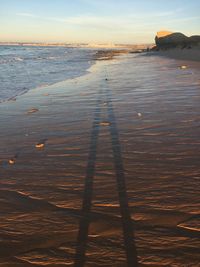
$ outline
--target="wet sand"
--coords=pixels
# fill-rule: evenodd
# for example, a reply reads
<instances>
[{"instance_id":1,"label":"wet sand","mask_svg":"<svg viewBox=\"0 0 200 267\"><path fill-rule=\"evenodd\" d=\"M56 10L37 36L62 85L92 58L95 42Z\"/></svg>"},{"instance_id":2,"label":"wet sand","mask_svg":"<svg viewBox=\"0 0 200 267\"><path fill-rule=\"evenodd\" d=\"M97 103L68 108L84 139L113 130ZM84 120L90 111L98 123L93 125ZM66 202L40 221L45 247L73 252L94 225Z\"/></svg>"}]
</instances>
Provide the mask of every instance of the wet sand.
<instances>
[{"instance_id":1,"label":"wet sand","mask_svg":"<svg viewBox=\"0 0 200 267\"><path fill-rule=\"evenodd\" d=\"M101 61L92 67L90 74L47 87L32 90L17 99L0 104L1 145L0 154L0 181L1 185L0 196L1 217L0 226L0 267L22 266L115 266L155 266L199 266L200 259L199 255L199 183L200 129L199 125L200 113L199 97L200 83L200 63L187 61L187 69L179 69L186 62L155 56L127 54L110 61Z\"/></svg>"},{"instance_id":2,"label":"wet sand","mask_svg":"<svg viewBox=\"0 0 200 267\"><path fill-rule=\"evenodd\" d=\"M200 62L200 45L195 47L194 47L190 49L186 48L185 49L177 48L170 49L159 51L159 56L164 56L175 59L187 61L196 61Z\"/></svg>"}]
</instances>

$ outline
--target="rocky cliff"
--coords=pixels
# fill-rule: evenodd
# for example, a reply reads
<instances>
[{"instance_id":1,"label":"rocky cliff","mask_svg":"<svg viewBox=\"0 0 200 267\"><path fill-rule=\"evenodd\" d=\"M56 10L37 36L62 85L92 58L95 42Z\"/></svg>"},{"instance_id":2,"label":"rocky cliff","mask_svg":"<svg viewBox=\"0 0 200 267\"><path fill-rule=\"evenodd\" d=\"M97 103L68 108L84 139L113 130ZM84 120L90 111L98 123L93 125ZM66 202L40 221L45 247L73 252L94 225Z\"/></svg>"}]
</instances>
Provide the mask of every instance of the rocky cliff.
<instances>
[{"instance_id":1,"label":"rocky cliff","mask_svg":"<svg viewBox=\"0 0 200 267\"><path fill-rule=\"evenodd\" d=\"M191 36L189 37L181 33L177 32L173 33L174 32L165 31L161 31L159 32L158 32L155 38L156 46L157 49L179 48L183 48L181 49L187 48L191 48L191 47L200 45L200 36L198 35Z\"/></svg>"}]
</instances>

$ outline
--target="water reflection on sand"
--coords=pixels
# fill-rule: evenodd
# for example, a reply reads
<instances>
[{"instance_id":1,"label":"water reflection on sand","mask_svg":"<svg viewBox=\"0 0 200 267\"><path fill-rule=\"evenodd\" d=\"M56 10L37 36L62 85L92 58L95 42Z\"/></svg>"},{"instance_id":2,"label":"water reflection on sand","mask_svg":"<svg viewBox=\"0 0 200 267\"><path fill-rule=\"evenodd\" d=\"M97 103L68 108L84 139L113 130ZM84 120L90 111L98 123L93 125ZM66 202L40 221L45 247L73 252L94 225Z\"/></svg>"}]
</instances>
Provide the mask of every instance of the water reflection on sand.
<instances>
[{"instance_id":1,"label":"water reflection on sand","mask_svg":"<svg viewBox=\"0 0 200 267\"><path fill-rule=\"evenodd\" d=\"M139 261L142 266L199 266L199 256L199 174L200 135L199 120L200 116L199 95L200 85L199 80L200 68L199 63L187 62L188 69L179 69L183 62L153 56L127 55L110 62L100 62L88 75L52 86L31 91L12 102L2 103L0 107L1 142L0 157L1 186L0 195L1 217L0 266L73 266L77 253L77 241L81 219L85 215L82 206L84 195L86 169L91 148L91 136L99 94L102 94L101 111L96 122L99 126L96 147L95 169L92 181L92 198L89 213L89 221L85 246L85 266L127 266L127 253L122 224L122 211L119 206L129 205L128 212L134 224L132 230ZM116 180L116 164L115 157L121 153L122 165L118 166L126 185L127 202L119 203L120 179ZM107 101L105 87L111 91L111 99ZM114 117L107 112L111 102ZM30 114L26 113L32 108L38 108L37 112ZM45 139L45 146L38 149L36 145L41 143ZM118 131L112 133L113 122ZM9 159L15 159L13 164L9 164Z\"/></svg>"}]
</instances>

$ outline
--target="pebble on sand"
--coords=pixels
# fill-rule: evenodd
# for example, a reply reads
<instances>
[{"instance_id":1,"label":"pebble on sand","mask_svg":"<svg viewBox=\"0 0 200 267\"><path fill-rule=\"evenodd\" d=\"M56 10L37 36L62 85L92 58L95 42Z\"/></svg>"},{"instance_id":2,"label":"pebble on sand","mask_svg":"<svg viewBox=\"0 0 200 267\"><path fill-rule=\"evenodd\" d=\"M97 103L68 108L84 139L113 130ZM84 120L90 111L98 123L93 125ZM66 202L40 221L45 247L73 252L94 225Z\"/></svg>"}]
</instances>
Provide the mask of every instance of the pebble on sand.
<instances>
[{"instance_id":1,"label":"pebble on sand","mask_svg":"<svg viewBox=\"0 0 200 267\"><path fill-rule=\"evenodd\" d=\"M15 164L15 160L13 159L9 159L8 163L11 165Z\"/></svg>"},{"instance_id":2,"label":"pebble on sand","mask_svg":"<svg viewBox=\"0 0 200 267\"><path fill-rule=\"evenodd\" d=\"M108 106L109 102L107 101L105 102L103 102L102 105L104 106Z\"/></svg>"},{"instance_id":3,"label":"pebble on sand","mask_svg":"<svg viewBox=\"0 0 200 267\"><path fill-rule=\"evenodd\" d=\"M39 111L39 109L35 108L33 108L29 110L28 111L27 113L29 114L34 113Z\"/></svg>"},{"instance_id":4,"label":"pebble on sand","mask_svg":"<svg viewBox=\"0 0 200 267\"><path fill-rule=\"evenodd\" d=\"M102 126L110 126L112 124L110 122L106 121L102 122L99 124Z\"/></svg>"},{"instance_id":5,"label":"pebble on sand","mask_svg":"<svg viewBox=\"0 0 200 267\"><path fill-rule=\"evenodd\" d=\"M180 69L187 69L187 66L186 65L182 65L181 64Z\"/></svg>"},{"instance_id":6,"label":"pebble on sand","mask_svg":"<svg viewBox=\"0 0 200 267\"><path fill-rule=\"evenodd\" d=\"M38 143L34 146L37 148L42 148L46 145L43 143Z\"/></svg>"}]
</instances>

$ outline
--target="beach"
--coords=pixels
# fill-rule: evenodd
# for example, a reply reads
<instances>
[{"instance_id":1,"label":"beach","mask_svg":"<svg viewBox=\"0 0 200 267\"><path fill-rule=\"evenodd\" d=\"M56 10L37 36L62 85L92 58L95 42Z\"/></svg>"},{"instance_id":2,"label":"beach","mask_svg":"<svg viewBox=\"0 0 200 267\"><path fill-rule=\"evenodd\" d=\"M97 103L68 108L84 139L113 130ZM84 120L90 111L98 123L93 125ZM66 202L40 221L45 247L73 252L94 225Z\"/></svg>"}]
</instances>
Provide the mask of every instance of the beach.
<instances>
[{"instance_id":1,"label":"beach","mask_svg":"<svg viewBox=\"0 0 200 267\"><path fill-rule=\"evenodd\" d=\"M200 112L199 98L200 80L200 62L173 59L151 54L123 54L108 60L98 60L84 75L46 86L41 86L0 104L0 139L1 143L0 156L0 181L1 185L0 196L1 215L0 228L0 267L67 266L86 266L91 267L100 266L121 267L125 266L178 267L188 266L197 267L200 261L199 250L200 243L199 238L199 182L200 130L199 126ZM182 65L187 65L187 69L181 69Z\"/></svg>"},{"instance_id":2,"label":"beach","mask_svg":"<svg viewBox=\"0 0 200 267\"><path fill-rule=\"evenodd\" d=\"M183 49L177 48L169 49L158 52L159 54L159 56L165 56L174 59L189 61L200 61L200 46L197 46L190 49Z\"/></svg>"}]
</instances>

